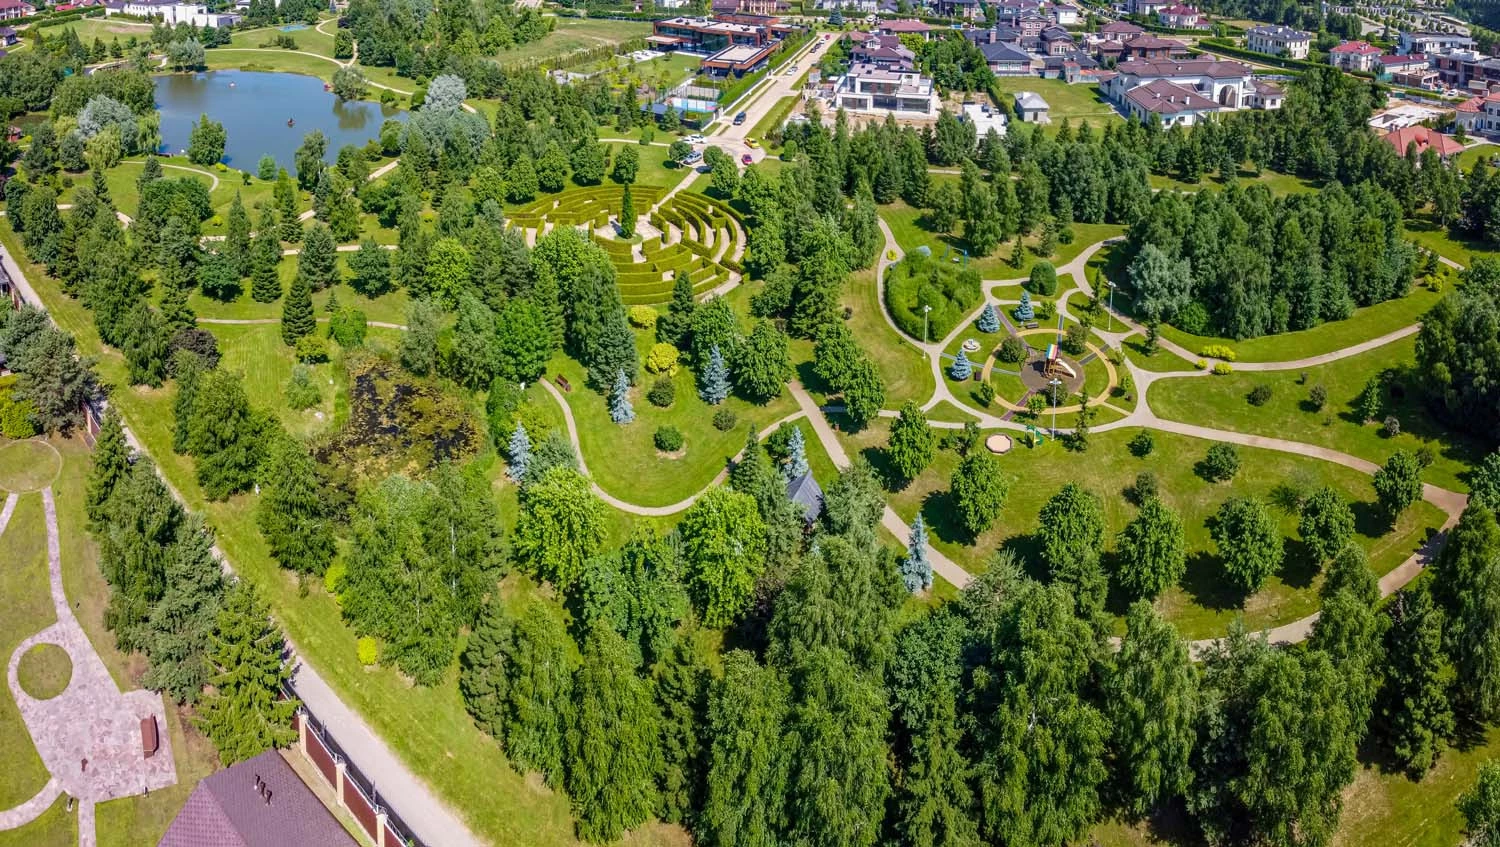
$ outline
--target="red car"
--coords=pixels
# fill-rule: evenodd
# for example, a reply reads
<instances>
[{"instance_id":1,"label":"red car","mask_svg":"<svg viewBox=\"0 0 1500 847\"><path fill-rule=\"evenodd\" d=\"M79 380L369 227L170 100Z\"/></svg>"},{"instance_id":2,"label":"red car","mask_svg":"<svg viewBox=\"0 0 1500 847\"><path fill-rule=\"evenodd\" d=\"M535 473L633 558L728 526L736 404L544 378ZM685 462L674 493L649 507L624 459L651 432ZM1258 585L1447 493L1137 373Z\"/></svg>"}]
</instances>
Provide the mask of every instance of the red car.
<instances>
[{"instance_id":1,"label":"red car","mask_svg":"<svg viewBox=\"0 0 1500 847\"><path fill-rule=\"evenodd\" d=\"M752 164L752 157L748 152L742 155L741 161L743 165L748 165Z\"/></svg>"}]
</instances>

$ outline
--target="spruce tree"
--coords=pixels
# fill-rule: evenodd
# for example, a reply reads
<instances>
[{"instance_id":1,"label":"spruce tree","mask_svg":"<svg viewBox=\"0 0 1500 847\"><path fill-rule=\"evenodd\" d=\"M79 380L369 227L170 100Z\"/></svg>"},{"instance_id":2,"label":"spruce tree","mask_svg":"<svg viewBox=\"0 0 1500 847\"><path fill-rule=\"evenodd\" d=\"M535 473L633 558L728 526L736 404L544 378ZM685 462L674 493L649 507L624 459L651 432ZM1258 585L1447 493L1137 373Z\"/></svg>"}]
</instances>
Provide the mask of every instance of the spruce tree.
<instances>
[{"instance_id":1,"label":"spruce tree","mask_svg":"<svg viewBox=\"0 0 1500 847\"><path fill-rule=\"evenodd\" d=\"M297 257L297 274L306 279L312 291L320 291L333 285L338 281L336 243L328 227L321 223L315 223L308 228L304 237L302 246Z\"/></svg>"},{"instance_id":2,"label":"spruce tree","mask_svg":"<svg viewBox=\"0 0 1500 847\"><path fill-rule=\"evenodd\" d=\"M281 297L283 292L278 270L281 254L281 246L274 212L269 211L262 215L259 227L252 241L249 262L249 273L252 279L251 294L253 300L262 303L270 303Z\"/></svg>"},{"instance_id":3,"label":"spruce tree","mask_svg":"<svg viewBox=\"0 0 1500 847\"><path fill-rule=\"evenodd\" d=\"M637 675L624 639L608 625L591 626L583 647L583 661L574 679L575 706L569 728L566 788L578 818L577 831L583 840L600 843L618 840L623 833L643 823L655 812L658 798L655 781L660 759L658 740L660 717L648 683Z\"/></svg>"},{"instance_id":4,"label":"spruce tree","mask_svg":"<svg viewBox=\"0 0 1500 847\"><path fill-rule=\"evenodd\" d=\"M297 738L290 722L300 703L294 698L280 699L281 688L291 675L291 667L283 662L284 638L270 618L270 609L249 583L239 582L230 590L218 615L209 653L213 693L202 702L197 725L214 743L225 765L248 759L264 751L287 746Z\"/></svg>"},{"instance_id":5,"label":"spruce tree","mask_svg":"<svg viewBox=\"0 0 1500 847\"><path fill-rule=\"evenodd\" d=\"M179 454L188 453L189 434L198 390L204 368L200 358L192 355L179 355L176 360L177 370L177 389L173 403L174 426L172 450Z\"/></svg>"},{"instance_id":6,"label":"spruce tree","mask_svg":"<svg viewBox=\"0 0 1500 847\"><path fill-rule=\"evenodd\" d=\"M964 350L961 347L955 360L949 369L949 375L953 380L960 381L966 381L972 378L973 370L972 365Z\"/></svg>"},{"instance_id":7,"label":"spruce tree","mask_svg":"<svg viewBox=\"0 0 1500 847\"><path fill-rule=\"evenodd\" d=\"M308 278L299 270L293 280L289 293L283 305L281 321L281 333L284 343L289 346L294 346L299 338L314 333L316 326L311 288Z\"/></svg>"},{"instance_id":8,"label":"spruce tree","mask_svg":"<svg viewBox=\"0 0 1500 847\"><path fill-rule=\"evenodd\" d=\"M1442 615L1424 586L1398 591L1385 609L1391 623L1385 634L1386 661L1383 686L1378 700L1377 721L1384 742L1397 762L1417 778L1434 766L1455 731L1455 722L1448 695L1448 685L1442 646Z\"/></svg>"},{"instance_id":9,"label":"spruce tree","mask_svg":"<svg viewBox=\"0 0 1500 847\"><path fill-rule=\"evenodd\" d=\"M1017 320L1024 322L1028 322L1034 320L1035 314L1029 292L1023 288L1020 297L1020 303L1013 313Z\"/></svg>"},{"instance_id":10,"label":"spruce tree","mask_svg":"<svg viewBox=\"0 0 1500 847\"><path fill-rule=\"evenodd\" d=\"M900 573L907 590L913 593L931 588L933 580L931 564L928 560L926 549L928 542L928 534L923 517L919 513L911 528L907 556L901 560Z\"/></svg>"},{"instance_id":11,"label":"spruce tree","mask_svg":"<svg viewBox=\"0 0 1500 847\"><path fill-rule=\"evenodd\" d=\"M505 654L510 648L513 621L500 598L493 598L481 608L473 631L461 656L459 686L466 708L482 731L497 739L503 738L508 691Z\"/></svg>"},{"instance_id":12,"label":"spruce tree","mask_svg":"<svg viewBox=\"0 0 1500 847\"><path fill-rule=\"evenodd\" d=\"M518 420L508 444L507 451L508 463L507 476L515 482L520 483L524 481L526 477L531 456L531 441L523 424Z\"/></svg>"},{"instance_id":13,"label":"spruce tree","mask_svg":"<svg viewBox=\"0 0 1500 847\"><path fill-rule=\"evenodd\" d=\"M999 331L1000 327L997 311L993 303L986 303L976 323L976 327L980 332L989 333L995 333Z\"/></svg>"},{"instance_id":14,"label":"spruce tree","mask_svg":"<svg viewBox=\"0 0 1500 847\"><path fill-rule=\"evenodd\" d=\"M266 481L262 497L256 508L256 521L273 558L283 567L304 575L323 575L336 552L327 498L321 489L316 463L303 446L288 436L273 448L264 477Z\"/></svg>"},{"instance_id":15,"label":"spruce tree","mask_svg":"<svg viewBox=\"0 0 1500 847\"><path fill-rule=\"evenodd\" d=\"M789 481L797 479L809 473L810 469L806 455L805 439L799 426L794 425L787 443L788 459L784 469L785 476Z\"/></svg>"},{"instance_id":16,"label":"spruce tree","mask_svg":"<svg viewBox=\"0 0 1500 847\"><path fill-rule=\"evenodd\" d=\"M719 347L716 343L712 348L708 365L704 368L702 376L702 385L699 392L700 398L705 402L711 405L718 405L728 398L729 390L729 371Z\"/></svg>"},{"instance_id":17,"label":"spruce tree","mask_svg":"<svg viewBox=\"0 0 1500 847\"><path fill-rule=\"evenodd\" d=\"M623 369L617 371L617 375L611 390L609 400L610 414L612 421L618 424L626 424L634 421L635 416L629 396L630 382Z\"/></svg>"},{"instance_id":18,"label":"spruce tree","mask_svg":"<svg viewBox=\"0 0 1500 847\"><path fill-rule=\"evenodd\" d=\"M672 345L681 350L689 349L690 336L693 317L697 304L693 291L693 286L689 273L685 269L674 271L674 280L672 296L665 314L658 319L656 330L658 340Z\"/></svg>"},{"instance_id":19,"label":"spruce tree","mask_svg":"<svg viewBox=\"0 0 1500 847\"><path fill-rule=\"evenodd\" d=\"M107 513L106 507L111 494L129 472L129 448L125 438L121 418L118 412L111 406L107 411L96 438L86 496L86 509L91 526L97 529L101 527Z\"/></svg>"},{"instance_id":20,"label":"spruce tree","mask_svg":"<svg viewBox=\"0 0 1500 847\"><path fill-rule=\"evenodd\" d=\"M656 667L656 700L662 717L660 742L661 758L658 782L660 798L657 816L666 822L679 823L689 821L696 810L701 807L704 773L703 749L708 690L712 677L701 652L696 648L691 628L678 631L670 651Z\"/></svg>"},{"instance_id":21,"label":"spruce tree","mask_svg":"<svg viewBox=\"0 0 1500 847\"><path fill-rule=\"evenodd\" d=\"M167 556L164 570L165 590L161 599L151 611L145 645L150 667L143 680L145 687L164 691L180 703L192 703L198 698L212 674L208 654L210 639L224 595L224 577L221 563L214 554L212 537L201 518L189 515L179 526L176 540Z\"/></svg>"},{"instance_id":22,"label":"spruce tree","mask_svg":"<svg viewBox=\"0 0 1500 847\"><path fill-rule=\"evenodd\" d=\"M237 192L226 217L226 235L223 252L232 261L236 276L241 277L248 276L252 267L250 251L251 245L251 222L243 204L240 193Z\"/></svg>"},{"instance_id":23,"label":"spruce tree","mask_svg":"<svg viewBox=\"0 0 1500 847\"><path fill-rule=\"evenodd\" d=\"M196 317L188 302L189 289L185 287L168 287L163 295L160 304L160 315L168 335L184 328L196 326Z\"/></svg>"}]
</instances>

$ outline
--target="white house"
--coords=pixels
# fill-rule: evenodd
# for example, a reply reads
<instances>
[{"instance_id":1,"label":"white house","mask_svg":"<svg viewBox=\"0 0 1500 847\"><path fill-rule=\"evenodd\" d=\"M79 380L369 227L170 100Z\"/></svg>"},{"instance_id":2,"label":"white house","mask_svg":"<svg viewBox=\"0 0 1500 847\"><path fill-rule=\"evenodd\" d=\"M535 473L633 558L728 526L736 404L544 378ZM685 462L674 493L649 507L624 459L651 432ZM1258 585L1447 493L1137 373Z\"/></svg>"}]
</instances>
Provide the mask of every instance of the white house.
<instances>
[{"instance_id":1,"label":"white house","mask_svg":"<svg viewBox=\"0 0 1500 847\"><path fill-rule=\"evenodd\" d=\"M1017 91L1014 96L1014 107L1018 120L1029 123L1045 124L1050 122L1049 105L1039 94L1029 91Z\"/></svg>"},{"instance_id":2,"label":"white house","mask_svg":"<svg viewBox=\"0 0 1500 847\"><path fill-rule=\"evenodd\" d=\"M1158 81L1164 81L1187 88L1200 97L1211 101L1221 108L1231 110L1252 107L1255 85L1251 68L1238 62L1207 59L1193 59L1179 62L1134 60L1121 63L1116 67L1117 75L1105 82L1103 88L1107 98L1126 111L1131 111L1126 97L1133 89Z\"/></svg>"},{"instance_id":3,"label":"white house","mask_svg":"<svg viewBox=\"0 0 1500 847\"><path fill-rule=\"evenodd\" d=\"M873 65L856 63L841 77L834 81L832 94L834 107L862 113L889 113L898 118L919 118L936 117L940 107L940 99L936 93L931 79L915 73L883 69Z\"/></svg>"},{"instance_id":4,"label":"white house","mask_svg":"<svg viewBox=\"0 0 1500 847\"><path fill-rule=\"evenodd\" d=\"M205 4L182 3L175 0L121 0L105 4L105 15L124 14L138 17L159 19L169 24L187 23L195 27L205 27L215 28L232 26L240 22L241 16L229 13L210 12Z\"/></svg>"},{"instance_id":5,"label":"white house","mask_svg":"<svg viewBox=\"0 0 1500 847\"><path fill-rule=\"evenodd\" d=\"M1376 70L1381 53L1380 49L1364 41L1345 41L1329 51L1328 61L1331 65L1351 71L1370 72Z\"/></svg>"},{"instance_id":6,"label":"white house","mask_svg":"<svg viewBox=\"0 0 1500 847\"><path fill-rule=\"evenodd\" d=\"M1126 93L1121 105L1128 116L1144 121L1152 114L1157 115L1163 126L1191 126L1199 122L1203 117L1217 112L1221 109L1217 103L1204 97L1189 87L1160 79L1135 87Z\"/></svg>"},{"instance_id":7,"label":"white house","mask_svg":"<svg viewBox=\"0 0 1500 847\"><path fill-rule=\"evenodd\" d=\"M1304 60L1308 57L1313 37L1311 33L1283 26L1262 25L1250 28L1247 32L1246 46L1249 50L1273 56L1282 56L1297 60Z\"/></svg>"},{"instance_id":8,"label":"white house","mask_svg":"<svg viewBox=\"0 0 1500 847\"><path fill-rule=\"evenodd\" d=\"M1156 14L1160 26L1176 29L1192 29L1205 28L1207 24L1201 12L1194 7L1179 5L1172 5L1158 10Z\"/></svg>"}]
</instances>

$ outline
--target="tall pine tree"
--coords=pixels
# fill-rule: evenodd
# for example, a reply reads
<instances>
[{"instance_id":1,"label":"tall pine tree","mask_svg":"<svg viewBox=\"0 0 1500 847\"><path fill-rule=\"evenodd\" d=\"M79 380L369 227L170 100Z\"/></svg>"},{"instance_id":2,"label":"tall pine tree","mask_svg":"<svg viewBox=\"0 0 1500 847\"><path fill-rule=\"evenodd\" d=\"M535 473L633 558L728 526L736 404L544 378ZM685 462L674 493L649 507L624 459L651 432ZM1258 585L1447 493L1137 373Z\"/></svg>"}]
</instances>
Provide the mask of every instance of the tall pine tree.
<instances>
[{"instance_id":1,"label":"tall pine tree","mask_svg":"<svg viewBox=\"0 0 1500 847\"><path fill-rule=\"evenodd\" d=\"M224 764L232 764L292 743L297 735L290 722L300 703L294 698L280 699L281 689L291 675L291 667L281 659L286 643L270 616L269 607L248 583L238 583L230 590L219 613L208 656L213 669L212 692L202 703L197 726L213 741Z\"/></svg>"},{"instance_id":2,"label":"tall pine tree","mask_svg":"<svg viewBox=\"0 0 1500 847\"><path fill-rule=\"evenodd\" d=\"M299 339L313 333L316 328L316 320L311 296L312 288L306 275L299 268L283 306L281 321L281 332L284 343L293 347Z\"/></svg>"}]
</instances>

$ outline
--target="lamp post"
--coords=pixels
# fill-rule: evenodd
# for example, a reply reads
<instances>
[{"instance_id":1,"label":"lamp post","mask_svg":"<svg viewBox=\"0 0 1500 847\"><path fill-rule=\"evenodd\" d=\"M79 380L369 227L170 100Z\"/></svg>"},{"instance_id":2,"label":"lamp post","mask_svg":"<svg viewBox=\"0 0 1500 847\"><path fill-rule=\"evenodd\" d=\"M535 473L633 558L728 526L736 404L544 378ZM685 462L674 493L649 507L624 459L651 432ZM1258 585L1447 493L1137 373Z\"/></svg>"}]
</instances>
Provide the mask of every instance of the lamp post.
<instances>
[{"instance_id":1,"label":"lamp post","mask_svg":"<svg viewBox=\"0 0 1500 847\"><path fill-rule=\"evenodd\" d=\"M1113 332L1113 314L1112 299L1116 284L1111 280L1106 280L1106 284L1108 288L1108 309L1110 317L1110 331Z\"/></svg>"},{"instance_id":2,"label":"lamp post","mask_svg":"<svg viewBox=\"0 0 1500 847\"><path fill-rule=\"evenodd\" d=\"M925 344L929 342L928 333L928 325L929 318L928 316L931 310L931 305L924 305L923 309L924 319L924 324L923 343Z\"/></svg>"},{"instance_id":3,"label":"lamp post","mask_svg":"<svg viewBox=\"0 0 1500 847\"><path fill-rule=\"evenodd\" d=\"M1063 383L1060 379L1055 377L1048 383L1052 388L1052 426L1051 428L1053 440L1057 439L1056 424L1056 413L1057 402L1056 395L1057 387Z\"/></svg>"}]
</instances>

